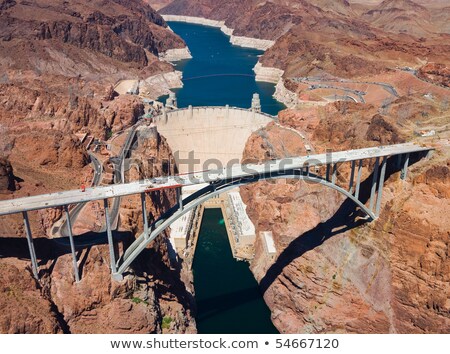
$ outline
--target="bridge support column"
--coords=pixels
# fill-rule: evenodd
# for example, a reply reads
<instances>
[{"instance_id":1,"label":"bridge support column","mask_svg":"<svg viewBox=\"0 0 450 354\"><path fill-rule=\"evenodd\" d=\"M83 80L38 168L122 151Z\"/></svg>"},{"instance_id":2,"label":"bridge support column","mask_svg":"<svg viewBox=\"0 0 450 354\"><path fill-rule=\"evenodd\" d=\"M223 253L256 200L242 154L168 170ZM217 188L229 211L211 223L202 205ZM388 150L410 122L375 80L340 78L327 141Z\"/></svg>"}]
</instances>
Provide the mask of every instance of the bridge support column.
<instances>
[{"instance_id":1,"label":"bridge support column","mask_svg":"<svg viewBox=\"0 0 450 354\"><path fill-rule=\"evenodd\" d=\"M180 210L183 210L184 206L183 207L182 193L182 189L181 187L176 189L177 199L178 205Z\"/></svg>"},{"instance_id":2,"label":"bridge support column","mask_svg":"<svg viewBox=\"0 0 450 354\"><path fill-rule=\"evenodd\" d=\"M28 215L26 211L22 212L24 223L26 234L27 241L29 249L33 275L36 280L39 280L38 269L37 261L36 256L34 245L32 237L32 234L29 222Z\"/></svg>"},{"instance_id":3,"label":"bridge support column","mask_svg":"<svg viewBox=\"0 0 450 354\"><path fill-rule=\"evenodd\" d=\"M141 201L143 217L144 233L145 240L146 238L147 240L149 236L148 219L147 211L146 206L146 197L145 193L141 193Z\"/></svg>"},{"instance_id":4,"label":"bridge support column","mask_svg":"<svg viewBox=\"0 0 450 354\"><path fill-rule=\"evenodd\" d=\"M382 198L383 190L385 175L386 171L387 157L384 157L382 163L381 171L377 197L376 208L375 213L376 217L378 217L380 213L381 207L381 202Z\"/></svg>"},{"instance_id":5,"label":"bridge support column","mask_svg":"<svg viewBox=\"0 0 450 354\"><path fill-rule=\"evenodd\" d=\"M79 271L77 261L73 236L72 227L69 211L67 205L65 205L64 208L66 216L66 219L69 237L71 250L72 260L73 264L74 276L76 283L80 282Z\"/></svg>"},{"instance_id":6,"label":"bridge support column","mask_svg":"<svg viewBox=\"0 0 450 354\"><path fill-rule=\"evenodd\" d=\"M401 178L402 180L406 180L407 176L408 169L410 156L411 155L407 154L405 156L405 160L403 166L401 174Z\"/></svg>"},{"instance_id":7,"label":"bridge support column","mask_svg":"<svg viewBox=\"0 0 450 354\"><path fill-rule=\"evenodd\" d=\"M337 171L338 165L336 162L333 166L332 182L332 184L336 184L337 175Z\"/></svg>"},{"instance_id":8,"label":"bridge support column","mask_svg":"<svg viewBox=\"0 0 450 354\"><path fill-rule=\"evenodd\" d=\"M354 159L351 163L351 171L349 185L349 191L352 195L353 191L353 187L355 171L356 162Z\"/></svg>"},{"instance_id":9,"label":"bridge support column","mask_svg":"<svg viewBox=\"0 0 450 354\"><path fill-rule=\"evenodd\" d=\"M109 210L108 201L107 199L104 199L104 207L106 222L107 235L109 248L110 256L110 265L111 271L113 275L117 273L116 262L115 257L114 244L111 227Z\"/></svg>"},{"instance_id":10,"label":"bridge support column","mask_svg":"<svg viewBox=\"0 0 450 354\"><path fill-rule=\"evenodd\" d=\"M327 164L326 169L326 181L329 182L330 182L330 164Z\"/></svg>"},{"instance_id":11,"label":"bridge support column","mask_svg":"<svg viewBox=\"0 0 450 354\"><path fill-rule=\"evenodd\" d=\"M356 199L359 199L360 185L362 174L362 160L359 160L358 171L357 179L356 183L355 196Z\"/></svg>"},{"instance_id":12,"label":"bridge support column","mask_svg":"<svg viewBox=\"0 0 450 354\"><path fill-rule=\"evenodd\" d=\"M399 169L401 168L402 159L403 155L399 154L398 156L397 154L396 164L396 168Z\"/></svg>"},{"instance_id":13,"label":"bridge support column","mask_svg":"<svg viewBox=\"0 0 450 354\"><path fill-rule=\"evenodd\" d=\"M376 159L373 173L372 184L370 199L370 204L369 208L372 212L373 211L375 200L375 194L377 186L378 174L380 158L378 156Z\"/></svg>"}]
</instances>

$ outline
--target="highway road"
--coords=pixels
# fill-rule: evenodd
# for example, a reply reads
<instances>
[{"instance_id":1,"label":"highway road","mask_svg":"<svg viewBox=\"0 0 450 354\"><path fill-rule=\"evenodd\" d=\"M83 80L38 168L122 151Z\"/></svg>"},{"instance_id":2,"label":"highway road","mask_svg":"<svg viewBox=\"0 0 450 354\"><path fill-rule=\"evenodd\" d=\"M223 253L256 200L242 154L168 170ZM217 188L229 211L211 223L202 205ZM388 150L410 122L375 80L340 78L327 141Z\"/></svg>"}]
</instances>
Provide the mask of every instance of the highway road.
<instances>
[{"instance_id":1,"label":"highway road","mask_svg":"<svg viewBox=\"0 0 450 354\"><path fill-rule=\"evenodd\" d=\"M101 181L102 176L103 172L103 168L101 163L92 152L88 152L89 157L90 155L92 165L94 169L94 177L92 183L92 187L98 186ZM59 227L53 227L52 230L53 237L59 230L59 237L68 237L69 234L67 226L67 221L64 214L63 219ZM87 203L80 203L70 210L69 215L73 225L75 222L81 211ZM106 227L103 228L106 229Z\"/></svg>"},{"instance_id":2,"label":"highway road","mask_svg":"<svg viewBox=\"0 0 450 354\"><path fill-rule=\"evenodd\" d=\"M138 123L132 127L129 132L118 156L119 162L118 164L115 164L114 173L114 183L117 184L125 183L125 161L131 149L131 144L133 143L139 123ZM119 220L119 214L121 197L114 198L113 203L110 208L110 213L111 227L114 231L117 229ZM102 232L106 231L106 226L104 223L101 230Z\"/></svg>"},{"instance_id":3,"label":"highway road","mask_svg":"<svg viewBox=\"0 0 450 354\"><path fill-rule=\"evenodd\" d=\"M317 166L354 161L371 158L381 157L432 150L432 149L411 143L402 144L336 152L329 154L320 154L270 161L264 164L258 165L253 164L243 165L238 164L228 168L198 172L175 176L154 178L150 180L142 180L129 183L87 188L84 193L80 190L64 191L43 195L0 201L0 215L5 215L66 205L119 197L142 193L207 183L212 183L246 177L251 178L263 173L268 174L288 170L302 169L306 166Z\"/></svg>"},{"instance_id":4,"label":"highway road","mask_svg":"<svg viewBox=\"0 0 450 354\"><path fill-rule=\"evenodd\" d=\"M92 164L94 168L94 177L92 182L92 186L98 186L101 181L102 174L103 172L103 168L101 163L93 153L89 152L88 153L89 157L90 156Z\"/></svg>"},{"instance_id":5,"label":"highway road","mask_svg":"<svg viewBox=\"0 0 450 354\"><path fill-rule=\"evenodd\" d=\"M318 82L331 82L348 83L365 84L369 84L376 85L380 86L394 97L399 97L399 95L395 88L391 85L387 83L382 82L360 81L356 81L345 79L325 79L318 77L302 77L298 78L292 78L293 81L296 82L308 84L310 85L309 89L311 90L314 85L310 83L317 81ZM346 91L347 90L351 91L359 97L362 103L366 102L365 101L362 95L363 92L357 90L347 89L343 87L339 87L329 86L328 88L332 88L338 89ZM327 88L326 85L318 88Z\"/></svg>"},{"instance_id":6,"label":"highway road","mask_svg":"<svg viewBox=\"0 0 450 354\"><path fill-rule=\"evenodd\" d=\"M123 167L125 158L128 154L135 136L137 125L134 125L128 134L119 154L118 158L119 162L115 164L114 171L114 183L119 184L124 182L124 171ZM94 169L94 177L92 183L92 187L98 186L102 178L103 168L101 163L92 152L88 152ZM113 230L117 229L121 198L117 196L113 201L112 205L110 207L110 213L111 227ZM75 224L76 220L84 207L85 207L86 203L80 203L70 210L70 217L73 225ZM67 221L63 215L64 219L59 228L60 237L68 237ZM106 231L106 226L104 222L99 232L102 233ZM54 232L56 232L58 228L54 228Z\"/></svg>"}]
</instances>

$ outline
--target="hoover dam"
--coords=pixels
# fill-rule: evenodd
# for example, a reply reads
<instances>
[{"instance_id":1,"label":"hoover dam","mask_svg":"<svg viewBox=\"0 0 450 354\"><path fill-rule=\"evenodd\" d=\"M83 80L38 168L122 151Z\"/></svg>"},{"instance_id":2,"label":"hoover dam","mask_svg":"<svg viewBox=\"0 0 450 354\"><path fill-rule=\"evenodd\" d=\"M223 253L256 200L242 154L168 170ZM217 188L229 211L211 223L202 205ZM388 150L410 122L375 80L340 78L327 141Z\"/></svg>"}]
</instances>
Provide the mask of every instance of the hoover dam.
<instances>
[{"instance_id":1,"label":"hoover dam","mask_svg":"<svg viewBox=\"0 0 450 354\"><path fill-rule=\"evenodd\" d=\"M180 173L185 173L223 167L241 162L245 145L252 133L272 122L276 121L276 118L260 112L259 101L259 96L255 95L256 106L251 109L245 109L227 106L223 107L190 107L183 109L178 109L166 112L156 117L154 122L158 130L167 140L173 152Z\"/></svg>"}]
</instances>

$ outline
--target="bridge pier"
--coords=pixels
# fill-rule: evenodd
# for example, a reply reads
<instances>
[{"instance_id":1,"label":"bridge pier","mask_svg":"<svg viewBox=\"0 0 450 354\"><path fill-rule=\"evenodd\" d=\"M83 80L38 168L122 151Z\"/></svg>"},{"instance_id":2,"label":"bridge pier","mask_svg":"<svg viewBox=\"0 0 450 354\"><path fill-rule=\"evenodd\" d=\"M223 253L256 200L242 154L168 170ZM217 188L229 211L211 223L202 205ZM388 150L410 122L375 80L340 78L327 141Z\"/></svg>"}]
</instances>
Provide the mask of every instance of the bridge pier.
<instances>
[{"instance_id":1,"label":"bridge pier","mask_svg":"<svg viewBox=\"0 0 450 354\"><path fill-rule=\"evenodd\" d=\"M369 208L372 212L374 210L375 196L375 194L377 187L378 174L380 159L378 156L375 161L374 171L373 172L372 185L370 199L370 204Z\"/></svg>"},{"instance_id":2,"label":"bridge pier","mask_svg":"<svg viewBox=\"0 0 450 354\"><path fill-rule=\"evenodd\" d=\"M69 210L67 205L65 205L64 208L66 216L67 225L70 243L72 259L73 264L74 276L76 282L78 283L80 282L79 271L78 267L76 254L75 249L74 241L73 237L72 226L70 218Z\"/></svg>"},{"instance_id":3,"label":"bridge pier","mask_svg":"<svg viewBox=\"0 0 450 354\"><path fill-rule=\"evenodd\" d=\"M145 239L148 239L149 235L148 218L146 206L146 197L145 193L141 193L141 201L143 217L144 235Z\"/></svg>"},{"instance_id":4,"label":"bridge pier","mask_svg":"<svg viewBox=\"0 0 450 354\"><path fill-rule=\"evenodd\" d=\"M34 245L32 237L32 234L29 222L28 215L26 211L22 212L24 223L26 234L27 241L29 249L33 275L36 280L39 280L38 269L37 261L36 256Z\"/></svg>"},{"instance_id":5,"label":"bridge pier","mask_svg":"<svg viewBox=\"0 0 450 354\"><path fill-rule=\"evenodd\" d=\"M337 171L338 165L336 162L333 166L332 182L332 184L336 184L337 175Z\"/></svg>"},{"instance_id":6,"label":"bridge pier","mask_svg":"<svg viewBox=\"0 0 450 354\"><path fill-rule=\"evenodd\" d=\"M305 175L309 177L310 175L310 168L309 164L305 166Z\"/></svg>"},{"instance_id":7,"label":"bridge pier","mask_svg":"<svg viewBox=\"0 0 450 354\"><path fill-rule=\"evenodd\" d=\"M401 178L402 180L406 180L407 176L408 168L409 164L410 154L406 154L405 156L405 160L403 166L401 174Z\"/></svg>"},{"instance_id":8,"label":"bridge pier","mask_svg":"<svg viewBox=\"0 0 450 354\"><path fill-rule=\"evenodd\" d=\"M396 168L399 169L401 168L402 158L403 155L400 154L396 156Z\"/></svg>"},{"instance_id":9,"label":"bridge pier","mask_svg":"<svg viewBox=\"0 0 450 354\"><path fill-rule=\"evenodd\" d=\"M104 207L106 222L107 235L109 248L110 256L110 266L112 274L118 273L117 272L117 270L115 257L114 244L111 227L109 210L108 201L107 199L104 199Z\"/></svg>"},{"instance_id":10,"label":"bridge pier","mask_svg":"<svg viewBox=\"0 0 450 354\"><path fill-rule=\"evenodd\" d=\"M354 159L351 163L351 171L349 185L349 191L352 195L353 191L354 178L355 172L356 162Z\"/></svg>"},{"instance_id":11,"label":"bridge pier","mask_svg":"<svg viewBox=\"0 0 450 354\"><path fill-rule=\"evenodd\" d=\"M383 191L384 183L386 168L387 161L387 157L384 157L382 163L378 191L375 214L377 218L378 217L380 213L381 207L381 203Z\"/></svg>"},{"instance_id":12,"label":"bridge pier","mask_svg":"<svg viewBox=\"0 0 450 354\"><path fill-rule=\"evenodd\" d=\"M330 182L330 166L329 162L326 166L326 181L329 182Z\"/></svg>"},{"instance_id":13,"label":"bridge pier","mask_svg":"<svg viewBox=\"0 0 450 354\"><path fill-rule=\"evenodd\" d=\"M182 197L182 188L180 187L178 188L176 188L177 199L178 205L180 210L183 210L184 209Z\"/></svg>"},{"instance_id":14,"label":"bridge pier","mask_svg":"<svg viewBox=\"0 0 450 354\"><path fill-rule=\"evenodd\" d=\"M359 199L360 186L362 174L362 160L359 160L358 171L356 186L355 193L355 198L358 199Z\"/></svg>"}]
</instances>

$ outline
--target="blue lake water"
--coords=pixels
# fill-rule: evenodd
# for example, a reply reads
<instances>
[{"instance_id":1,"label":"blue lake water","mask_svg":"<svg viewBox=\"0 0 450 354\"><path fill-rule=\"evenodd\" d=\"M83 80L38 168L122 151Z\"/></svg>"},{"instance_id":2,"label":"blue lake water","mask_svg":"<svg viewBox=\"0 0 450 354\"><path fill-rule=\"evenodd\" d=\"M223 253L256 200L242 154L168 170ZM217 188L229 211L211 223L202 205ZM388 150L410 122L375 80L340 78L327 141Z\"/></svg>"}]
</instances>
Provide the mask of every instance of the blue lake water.
<instances>
[{"instance_id":1,"label":"blue lake water","mask_svg":"<svg viewBox=\"0 0 450 354\"><path fill-rule=\"evenodd\" d=\"M198 333L246 333L278 333L270 318L271 313L264 301L258 285L246 262L238 261L233 258L221 209L207 209L204 214L198 240L193 266L194 281L197 310L196 320ZM286 107L272 97L275 89L273 84L255 82L253 70L261 51L233 46L229 43L229 38L216 28L198 25L175 22L169 22L170 27L186 41L194 59L178 62L176 69L183 72L184 87L175 91L178 98L178 106L181 108L189 106L222 106L227 105L244 108L250 108L253 93L259 93L263 112L274 115Z\"/></svg>"},{"instance_id":2,"label":"blue lake water","mask_svg":"<svg viewBox=\"0 0 450 354\"><path fill-rule=\"evenodd\" d=\"M237 107L250 108L253 93L260 93L262 111L269 114L275 115L286 107L272 97L276 87L269 83L260 83L255 81L253 69L257 62L259 57L263 52L258 50L244 48L231 45L228 37L217 28L178 22L169 22L170 27L185 40L192 54L193 59L177 62L176 69L183 72L183 88L175 90L178 98L178 106L181 108L189 106L223 106L227 104Z\"/></svg>"}]
</instances>

